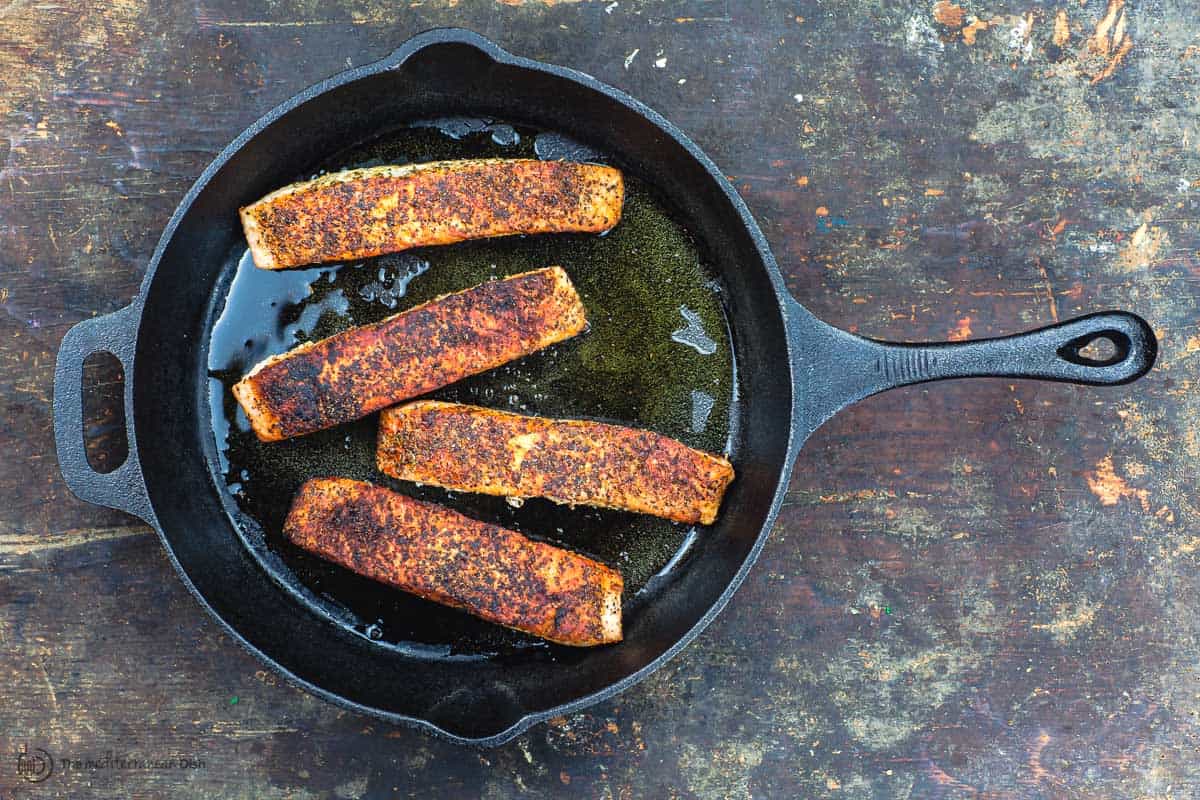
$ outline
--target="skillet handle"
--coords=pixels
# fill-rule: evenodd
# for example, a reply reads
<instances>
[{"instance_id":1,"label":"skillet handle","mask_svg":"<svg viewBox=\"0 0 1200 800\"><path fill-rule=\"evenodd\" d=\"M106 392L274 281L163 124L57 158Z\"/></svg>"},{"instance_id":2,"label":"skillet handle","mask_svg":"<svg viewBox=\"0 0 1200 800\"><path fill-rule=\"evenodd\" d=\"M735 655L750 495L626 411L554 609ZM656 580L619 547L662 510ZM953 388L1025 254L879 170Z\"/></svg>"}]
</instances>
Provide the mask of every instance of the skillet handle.
<instances>
[{"instance_id":1,"label":"skillet handle","mask_svg":"<svg viewBox=\"0 0 1200 800\"><path fill-rule=\"evenodd\" d=\"M970 377L1026 378L1090 385L1121 385L1140 378L1152 368L1157 356L1157 341L1153 330L1140 316L1124 311L1109 311L1087 315L1028 332L999 338L924 344L891 343L861 337L824 325L796 303L793 330L803 349L805 339L816 335L817 354L809 364L808 389L800 410L810 431L848 404L888 389L936 380ZM1080 352L1088 345L1103 338L1111 342L1113 354L1100 360L1089 358Z\"/></svg>"},{"instance_id":2,"label":"skillet handle","mask_svg":"<svg viewBox=\"0 0 1200 800\"><path fill-rule=\"evenodd\" d=\"M75 495L88 502L121 510L139 517L152 525L157 524L149 501L138 457L133 425L132 391L133 381L132 368L136 334L142 309L136 303L114 313L80 322L68 331L60 346L55 369L53 405L56 448L61 471L68 486ZM91 354L108 351L120 361L124 376L123 392L128 455L121 465L109 473L98 473L88 464L83 429L82 391L83 363Z\"/></svg>"}]
</instances>

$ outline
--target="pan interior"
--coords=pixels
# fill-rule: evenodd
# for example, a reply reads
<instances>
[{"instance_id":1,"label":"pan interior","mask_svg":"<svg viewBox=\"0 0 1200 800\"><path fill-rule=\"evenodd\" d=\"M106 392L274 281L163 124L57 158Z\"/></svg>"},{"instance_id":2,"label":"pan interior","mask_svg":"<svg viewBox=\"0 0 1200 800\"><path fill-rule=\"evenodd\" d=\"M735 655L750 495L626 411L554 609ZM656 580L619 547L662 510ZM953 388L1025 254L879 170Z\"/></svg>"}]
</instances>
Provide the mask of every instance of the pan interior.
<instances>
[{"instance_id":1,"label":"pan interior","mask_svg":"<svg viewBox=\"0 0 1200 800\"><path fill-rule=\"evenodd\" d=\"M432 393L430 397L554 417L590 418L654 429L698 448L736 458L737 378L723 294L702 248L665 201L629 173L623 220L608 234L514 237L417 250L350 263L282 272L256 270L242 246L230 252L209 312L207 361L210 410L219 459L212 467L238 522L241 541L266 572L310 609L379 647L397 649L417 658L464 660L527 655L553 658L560 648L367 580L297 549L281 536L282 522L294 491L310 476L341 475L372 481L593 557L620 570L626 581L625 612L628 620L687 563L688 548L707 531L646 516L581 507L572 509L534 498L517 507L500 498L452 492L390 479L373 466L377 416L285 442L259 443L228 389L262 358L357 325L371 323L445 293L554 263L567 269L587 309L590 329L572 340ZM450 117L411 124L333 155L316 172L362 166L490 156L609 161L606 156L557 133L488 119Z\"/></svg>"}]
</instances>

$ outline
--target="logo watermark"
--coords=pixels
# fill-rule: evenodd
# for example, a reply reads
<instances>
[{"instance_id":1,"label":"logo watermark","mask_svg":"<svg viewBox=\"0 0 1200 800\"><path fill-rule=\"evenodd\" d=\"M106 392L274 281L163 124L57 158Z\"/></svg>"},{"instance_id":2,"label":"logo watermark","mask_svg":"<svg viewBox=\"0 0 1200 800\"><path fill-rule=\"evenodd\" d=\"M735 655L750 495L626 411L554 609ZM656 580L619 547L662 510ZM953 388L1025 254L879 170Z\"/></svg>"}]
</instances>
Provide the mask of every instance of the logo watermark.
<instances>
[{"instance_id":1,"label":"logo watermark","mask_svg":"<svg viewBox=\"0 0 1200 800\"><path fill-rule=\"evenodd\" d=\"M32 783L39 783L45 781L55 772L55 759L49 752L42 748L26 748L17 754L16 768L18 777Z\"/></svg>"},{"instance_id":2,"label":"logo watermark","mask_svg":"<svg viewBox=\"0 0 1200 800\"><path fill-rule=\"evenodd\" d=\"M120 753L109 750L100 755L54 755L44 748L24 746L15 756L16 773L19 778L31 783L42 783L56 773L63 774L89 772L148 772L194 770L205 769L207 765L203 759L192 754L182 754L167 756L150 756L142 754Z\"/></svg>"}]
</instances>

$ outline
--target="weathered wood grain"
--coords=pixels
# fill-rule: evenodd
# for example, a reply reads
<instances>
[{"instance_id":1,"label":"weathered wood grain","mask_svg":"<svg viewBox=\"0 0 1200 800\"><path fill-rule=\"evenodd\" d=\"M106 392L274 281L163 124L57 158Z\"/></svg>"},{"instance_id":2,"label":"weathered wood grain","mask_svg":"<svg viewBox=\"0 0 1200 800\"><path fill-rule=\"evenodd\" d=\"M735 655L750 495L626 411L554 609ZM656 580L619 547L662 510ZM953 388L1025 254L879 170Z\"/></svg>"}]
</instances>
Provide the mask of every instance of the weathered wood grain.
<instances>
[{"instance_id":1,"label":"weathered wood grain","mask_svg":"<svg viewBox=\"0 0 1200 800\"><path fill-rule=\"evenodd\" d=\"M84 2L69 4L13 2L0 6L0 427L5 455L0 470L0 797L510 797L1179 798L1200 793L1200 579L1200 530L1194 477L1200 470L1198 279L1200 275L1200 24L1187 0L700 2L281 2ZM127 303L171 209L215 152L268 107L331 72L381 56L412 33L444 23L470 26L520 53L569 65L629 90L686 129L733 178L764 226L794 293L824 318L863 333L905 340L1000 334L1105 306L1140 310L1162 336L1161 366L1141 383L1109 390L991 380L911 388L868 400L820 429L804 451L778 527L744 589L697 644L654 677L611 703L534 730L502 749L478 753L365 721L277 683L211 624L175 577L156 540L130 518L74 501L56 473L49 407L54 351L70 324ZM61 771L36 787L17 777L15 752L25 746L79 757L132 754L202 758L204 768L179 771Z\"/></svg>"}]
</instances>

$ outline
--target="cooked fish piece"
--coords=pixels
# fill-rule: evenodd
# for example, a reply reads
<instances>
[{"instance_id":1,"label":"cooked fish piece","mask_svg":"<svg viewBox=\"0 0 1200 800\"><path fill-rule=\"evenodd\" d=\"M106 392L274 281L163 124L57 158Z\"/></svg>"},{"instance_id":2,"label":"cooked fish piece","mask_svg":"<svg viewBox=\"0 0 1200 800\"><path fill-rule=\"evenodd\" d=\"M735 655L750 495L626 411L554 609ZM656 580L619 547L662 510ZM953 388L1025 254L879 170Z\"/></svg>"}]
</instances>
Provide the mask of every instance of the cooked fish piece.
<instances>
[{"instance_id":1,"label":"cooked fish piece","mask_svg":"<svg viewBox=\"0 0 1200 800\"><path fill-rule=\"evenodd\" d=\"M373 484L344 478L316 478L305 482L295 497L284 525L284 534L297 545L357 573L433 601L467 611L483 619L566 645L589 646L621 641L623 578L616 570L578 554L529 539L519 533L472 519L437 504L422 502Z\"/></svg>"},{"instance_id":2,"label":"cooked fish piece","mask_svg":"<svg viewBox=\"0 0 1200 800\"><path fill-rule=\"evenodd\" d=\"M563 232L602 232L618 224L624 196L623 174L615 168L595 164L523 159L475 159L365 168L334 173L286 186L241 209L239 214L255 265L264 269L280 269L310 264L369 257L423 246L448 244L476 238Z\"/></svg>"},{"instance_id":3,"label":"cooked fish piece","mask_svg":"<svg viewBox=\"0 0 1200 800\"><path fill-rule=\"evenodd\" d=\"M732 465L724 458L696 450L655 432L584 420L563 420L514 414L476 406L434 401L419 401L383 411L377 443L377 467L392 477L456 490L515 497L544 497L559 503L589 505L640 512L683 522L710 524L715 520L724 492L734 477Z\"/></svg>"},{"instance_id":4,"label":"cooked fish piece","mask_svg":"<svg viewBox=\"0 0 1200 800\"><path fill-rule=\"evenodd\" d=\"M584 308L567 274L559 267L549 267L490 282L425 303L374 324L354 328L317 342L307 343L257 364L232 390L260 440L275 441L335 426L519 358L580 333L587 325Z\"/></svg>"}]
</instances>

